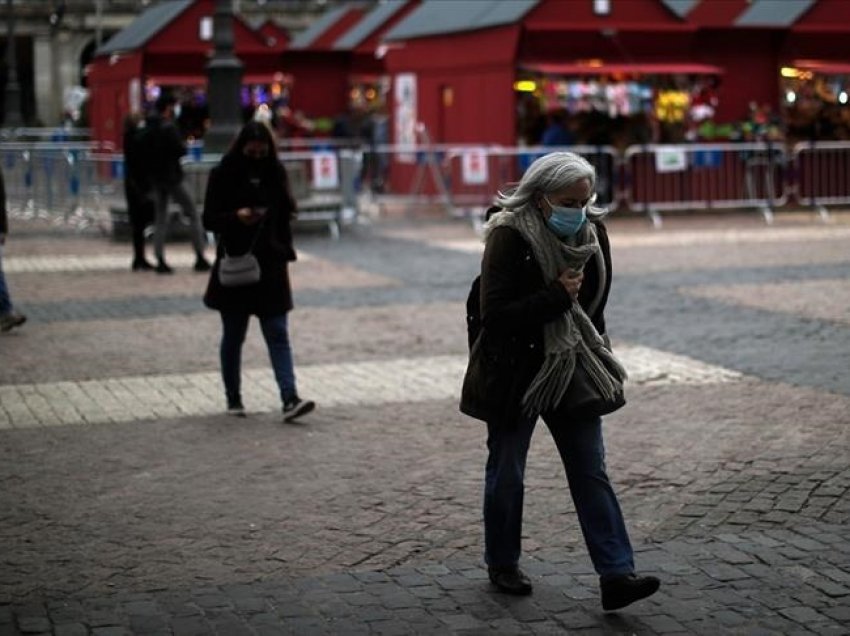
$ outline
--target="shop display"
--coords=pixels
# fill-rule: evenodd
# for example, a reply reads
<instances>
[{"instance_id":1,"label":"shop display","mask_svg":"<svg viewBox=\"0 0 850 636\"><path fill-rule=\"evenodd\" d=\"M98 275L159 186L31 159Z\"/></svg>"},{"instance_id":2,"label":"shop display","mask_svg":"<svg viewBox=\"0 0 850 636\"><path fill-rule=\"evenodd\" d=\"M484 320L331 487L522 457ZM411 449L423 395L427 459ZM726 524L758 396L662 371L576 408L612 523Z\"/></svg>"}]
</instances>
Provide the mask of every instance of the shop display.
<instances>
[{"instance_id":1,"label":"shop display","mask_svg":"<svg viewBox=\"0 0 850 636\"><path fill-rule=\"evenodd\" d=\"M793 141L808 140L850 140L850 67L847 73L823 72L813 69L790 67L783 67L780 72L782 91L784 98L783 113L789 139Z\"/></svg>"},{"instance_id":2,"label":"shop display","mask_svg":"<svg viewBox=\"0 0 850 636\"><path fill-rule=\"evenodd\" d=\"M560 78L550 77L522 78L514 86L518 94L518 113L521 141L529 145L540 143L541 132L554 117L563 118L579 144L612 144L620 146L636 143L659 142L676 142L695 138L698 128L708 131L718 104L715 78L698 78L679 75L637 75L630 77L602 76L591 78Z\"/></svg>"}]
</instances>

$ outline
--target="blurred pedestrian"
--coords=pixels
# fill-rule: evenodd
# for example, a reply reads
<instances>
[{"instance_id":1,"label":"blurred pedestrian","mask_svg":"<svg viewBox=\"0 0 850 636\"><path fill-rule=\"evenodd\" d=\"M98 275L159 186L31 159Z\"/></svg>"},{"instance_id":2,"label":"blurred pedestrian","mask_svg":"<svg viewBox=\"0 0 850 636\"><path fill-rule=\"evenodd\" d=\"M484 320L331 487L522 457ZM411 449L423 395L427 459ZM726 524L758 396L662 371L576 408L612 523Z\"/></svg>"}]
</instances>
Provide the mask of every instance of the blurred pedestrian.
<instances>
[{"instance_id":1,"label":"blurred pedestrian","mask_svg":"<svg viewBox=\"0 0 850 636\"><path fill-rule=\"evenodd\" d=\"M151 146L150 131L144 124L142 116L134 113L125 117L123 136L124 168L124 189L132 237L133 252L132 271L144 271L153 270L154 266L145 258L145 228L154 221L156 206L156 195L152 178L153 163L156 159L149 150Z\"/></svg>"},{"instance_id":2,"label":"blurred pedestrian","mask_svg":"<svg viewBox=\"0 0 850 636\"><path fill-rule=\"evenodd\" d=\"M600 583L603 609L617 609L654 593L659 588L658 578L634 574L633 552L618 501L605 469L601 416L623 406L622 385L626 373L613 356L605 328L604 310L612 279L610 249L601 211L593 207L596 172L586 160L571 152L553 152L534 161L515 188L495 198L501 210L487 221L480 282L480 331L473 346L462 392L461 411L488 423L484 503L485 557L491 582L502 592L519 595L532 593L531 580L519 569L525 469L530 439L538 417L543 417L560 454L583 536Z\"/></svg>"},{"instance_id":3,"label":"blurred pedestrian","mask_svg":"<svg viewBox=\"0 0 850 636\"><path fill-rule=\"evenodd\" d=\"M297 389L288 325L288 314L294 308L288 272L288 263L296 259L290 224L296 213L295 203L290 193L286 173L277 156L274 138L265 123L251 121L244 125L233 144L217 166L210 172L203 214L204 227L217 235L217 252L204 299L206 306L221 312L222 336L220 346L221 371L225 390L228 414L245 416L241 390L241 352L251 315L257 316L267 346L283 406L283 421L291 421L313 410L315 403L300 398ZM259 264L259 280L235 286L223 283L220 275L223 258L244 255L251 253Z\"/></svg>"},{"instance_id":4,"label":"blurred pedestrian","mask_svg":"<svg viewBox=\"0 0 850 636\"><path fill-rule=\"evenodd\" d=\"M170 197L174 199L182 209L183 217L189 221L191 238L196 255L194 270L199 272L208 271L211 267L204 255L206 240L198 212L183 183L183 171L180 159L187 153L187 149L174 122L176 99L172 96L163 93L157 100L155 105L156 113L147 119L146 125L150 126L156 160L153 166L153 179L156 195L156 210L154 240L154 248L157 261L156 272L162 274L171 274L174 270L166 263L164 249L169 223L168 206Z\"/></svg>"},{"instance_id":5,"label":"blurred pedestrian","mask_svg":"<svg viewBox=\"0 0 850 636\"><path fill-rule=\"evenodd\" d=\"M546 146L569 146L575 144L575 136L568 127L567 122L567 112L563 109L555 109L550 112L548 117L549 121L547 126L543 133L541 141L541 145Z\"/></svg>"},{"instance_id":6,"label":"blurred pedestrian","mask_svg":"<svg viewBox=\"0 0 850 636\"><path fill-rule=\"evenodd\" d=\"M26 320L26 316L18 311L13 307L3 269L3 252L8 231L8 224L7 203L4 178L0 167L0 331L5 332L23 324Z\"/></svg>"}]
</instances>

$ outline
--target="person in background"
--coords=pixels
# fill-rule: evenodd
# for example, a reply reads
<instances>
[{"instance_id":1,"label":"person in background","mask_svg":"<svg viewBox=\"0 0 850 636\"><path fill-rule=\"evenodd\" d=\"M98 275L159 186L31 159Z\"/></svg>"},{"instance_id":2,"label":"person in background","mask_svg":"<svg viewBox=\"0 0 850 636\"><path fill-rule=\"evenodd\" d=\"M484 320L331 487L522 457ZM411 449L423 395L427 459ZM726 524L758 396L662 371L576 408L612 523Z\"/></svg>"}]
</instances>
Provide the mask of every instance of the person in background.
<instances>
[{"instance_id":1,"label":"person in background","mask_svg":"<svg viewBox=\"0 0 850 636\"><path fill-rule=\"evenodd\" d=\"M241 354L251 315L258 317L271 360L283 407L283 421L292 421L314 409L314 402L300 399L297 389L288 325L288 314L294 308L287 264L296 259L290 223L296 213L295 203L290 193L285 169L277 157L275 141L269 128L261 122L251 121L244 125L231 147L209 175L203 214L204 227L217 236L217 252L204 298L205 305L220 312L222 327L220 350L221 370L229 415L245 416L241 390ZM260 266L261 274L257 283L234 287L222 286L218 276L221 260L225 252L232 257L253 252Z\"/></svg>"},{"instance_id":2,"label":"person in background","mask_svg":"<svg viewBox=\"0 0 850 636\"><path fill-rule=\"evenodd\" d=\"M157 99L155 107L157 113L147 119L146 125L150 127L150 131L155 159L153 163L153 179L156 196L156 210L154 240L154 246L157 263L155 271L161 274L171 274L174 270L166 263L164 249L169 224L168 211L169 198L173 198L182 209L184 217L188 219L191 225L191 238L196 255L194 270L200 272L209 271L210 265L204 255L206 240L198 212L183 183L183 171L180 159L187 153L187 149L174 122L176 99L172 96L164 94Z\"/></svg>"},{"instance_id":3,"label":"person in background","mask_svg":"<svg viewBox=\"0 0 850 636\"><path fill-rule=\"evenodd\" d=\"M8 220L6 194L2 168L0 168L0 331L6 332L15 327L22 325L26 320L26 316L15 310L10 297L2 265L3 257L3 251L8 230Z\"/></svg>"},{"instance_id":4,"label":"person in background","mask_svg":"<svg viewBox=\"0 0 850 636\"><path fill-rule=\"evenodd\" d=\"M553 152L533 161L515 188L497 196L494 204L503 210L492 215L485 227L485 248L481 266L480 295L481 331L473 348L484 352L482 366L469 365L463 385L460 409L466 414L486 422L488 457L485 470L484 504L485 556L490 580L497 589L508 594L523 595L532 593L532 582L520 569L525 467L529 445L538 417L543 417L560 454L582 533L594 568L599 576L603 610L615 610L652 594L660 587L657 577L635 575L633 551L617 498L606 471L601 416L580 411L570 400L569 388L580 365L605 397L621 396L625 371L613 355L605 327L604 311L612 280L610 249L602 211L593 207L596 170L583 158L572 152Z\"/></svg>"},{"instance_id":5,"label":"person in background","mask_svg":"<svg viewBox=\"0 0 850 636\"><path fill-rule=\"evenodd\" d=\"M557 109L549 112L549 123L542 136L541 145L546 146L569 146L575 144L575 137L568 127L566 122L567 116L565 110L561 109Z\"/></svg>"},{"instance_id":6,"label":"person in background","mask_svg":"<svg viewBox=\"0 0 850 636\"><path fill-rule=\"evenodd\" d=\"M149 130L142 125L142 117L138 114L130 114L125 118L123 136L124 168L124 189L132 235L133 254L132 271L151 271L155 267L145 258L145 228L153 222L156 208L155 193L151 176L152 167L151 162L156 159L145 151L149 145Z\"/></svg>"}]
</instances>

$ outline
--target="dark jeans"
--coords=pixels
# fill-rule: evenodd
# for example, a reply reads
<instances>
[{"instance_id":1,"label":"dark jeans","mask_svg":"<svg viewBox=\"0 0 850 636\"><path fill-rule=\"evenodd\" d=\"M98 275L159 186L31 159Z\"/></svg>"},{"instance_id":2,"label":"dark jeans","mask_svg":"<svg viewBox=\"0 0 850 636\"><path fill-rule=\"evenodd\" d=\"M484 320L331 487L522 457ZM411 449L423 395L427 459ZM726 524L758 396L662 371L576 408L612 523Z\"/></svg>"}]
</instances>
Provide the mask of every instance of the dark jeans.
<instances>
[{"instance_id":1,"label":"dark jeans","mask_svg":"<svg viewBox=\"0 0 850 636\"><path fill-rule=\"evenodd\" d=\"M220 350L222 376L228 403L241 402L241 357L242 347L248 328L250 314L238 311L221 311L223 329ZM293 359L288 333L288 314L260 318L262 333L267 346L282 402L286 402L297 395Z\"/></svg>"},{"instance_id":2,"label":"dark jeans","mask_svg":"<svg viewBox=\"0 0 850 636\"><path fill-rule=\"evenodd\" d=\"M560 454L566 473L570 491L589 553L596 571L601 576L634 572L633 553L620 507L605 470L601 418L574 422L555 421L553 417L544 417ZM520 558L525 466L530 441L537 419L520 422L514 429L488 425L488 458L486 467L484 505L485 539L485 559L488 565L498 567L515 566Z\"/></svg>"},{"instance_id":3,"label":"dark jeans","mask_svg":"<svg viewBox=\"0 0 850 636\"><path fill-rule=\"evenodd\" d=\"M3 245L0 243L0 314L3 314L11 312L13 308L2 266L3 252Z\"/></svg>"},{"instance_id":4,"label":"dark jeans","mask_svg":"<svg viewBox=\"0 0 850 636\"><path fill-rule=\"evenodd\" d=\"M133 255L133 260L137 263L145 260L145 228L154 221L156 208L155 195L154 191L149 193L131 184L125 184L125 194L128 207L128 216L132 233Z\"/></svg>"}]
</instances>

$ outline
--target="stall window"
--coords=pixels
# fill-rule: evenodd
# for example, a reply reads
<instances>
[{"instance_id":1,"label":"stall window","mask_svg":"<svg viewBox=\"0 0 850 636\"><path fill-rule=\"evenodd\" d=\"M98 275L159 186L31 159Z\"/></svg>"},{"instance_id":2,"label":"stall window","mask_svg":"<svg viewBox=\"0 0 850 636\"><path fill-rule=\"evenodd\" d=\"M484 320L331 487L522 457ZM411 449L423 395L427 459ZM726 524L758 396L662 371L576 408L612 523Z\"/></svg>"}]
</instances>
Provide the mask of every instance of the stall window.
<instances>
[{"instance_id":1,"label":"stall window","mask_svg":"<svg viewBox=\"0 0 850 636\"><path fill-rule=\"evenodd\" d=\"M609 15L611 11L611 0L593 0L593 6L594 14L599 15Z\"/></svg>"}]
</instances>

